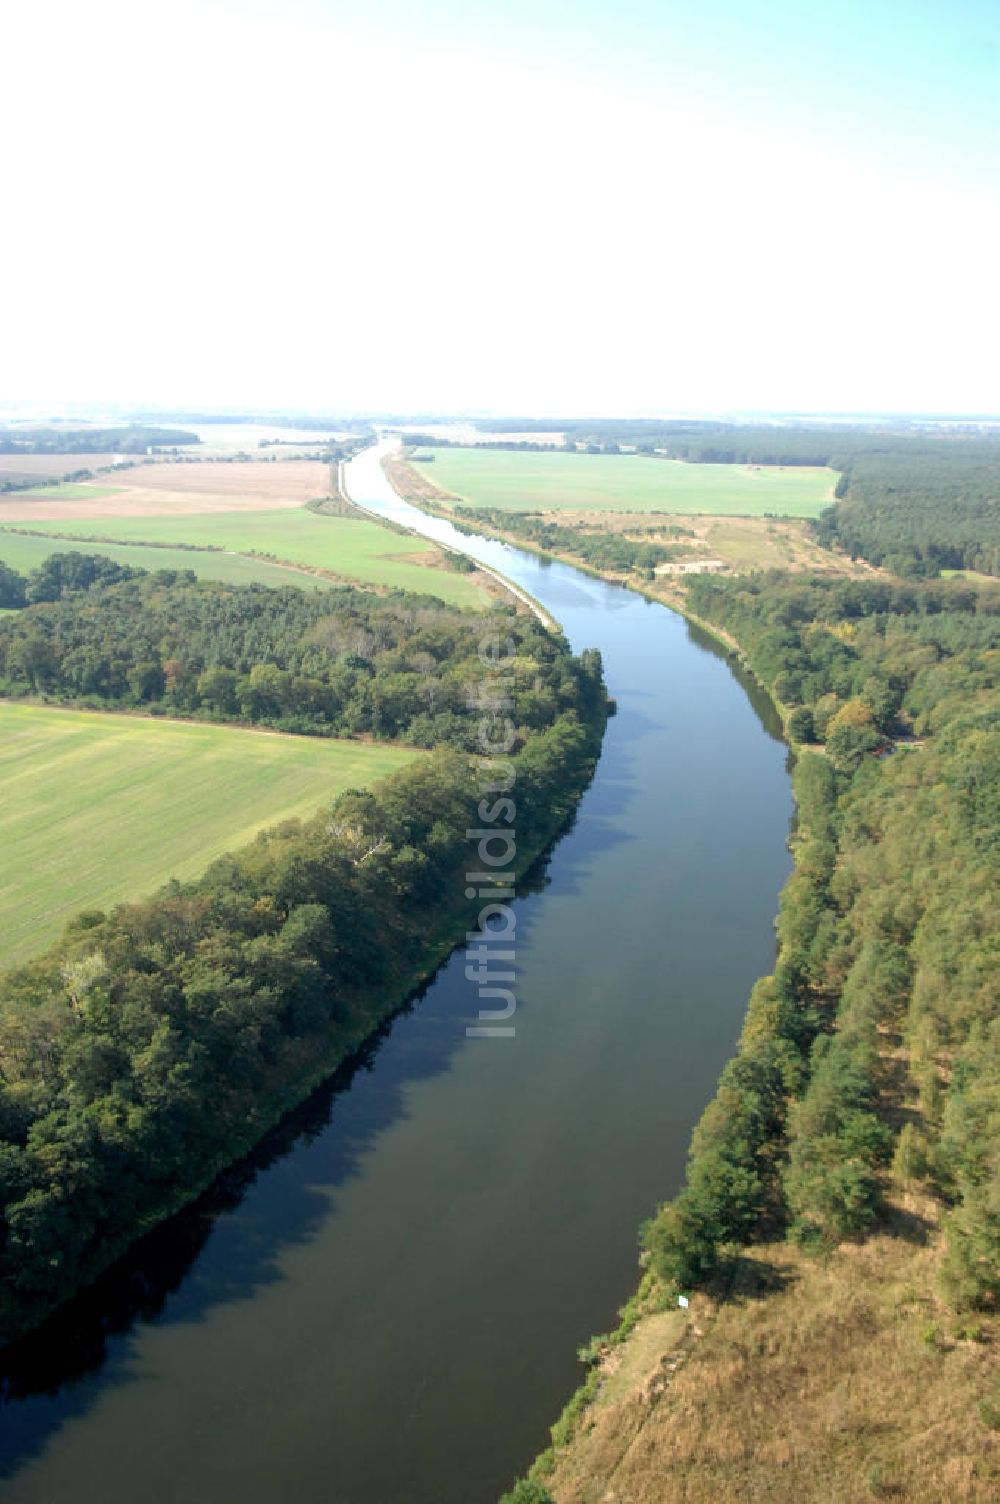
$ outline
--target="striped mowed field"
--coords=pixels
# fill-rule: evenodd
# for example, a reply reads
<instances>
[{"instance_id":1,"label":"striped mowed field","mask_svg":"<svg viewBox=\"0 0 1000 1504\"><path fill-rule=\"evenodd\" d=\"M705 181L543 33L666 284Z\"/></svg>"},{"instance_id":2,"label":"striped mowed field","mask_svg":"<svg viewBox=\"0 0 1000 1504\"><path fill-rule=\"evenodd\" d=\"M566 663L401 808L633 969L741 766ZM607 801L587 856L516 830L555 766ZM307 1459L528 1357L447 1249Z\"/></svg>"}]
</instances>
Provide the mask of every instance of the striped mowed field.
<instances>
[{"instance_id":1,"label":"striped mowed field","mask_svg":"<svg viewBox=\"0 0 1000 1504\"><path fill-rule=\"evenodd\" d=\"M347 787L368 786L421 754L404 748L141 717L0 702L0 968L29 958L55 939L74 913L145 895L170 878L193 879L216 857L247 842L260 830L289 817L309 815Z\"/></svg>"}]
</instances>

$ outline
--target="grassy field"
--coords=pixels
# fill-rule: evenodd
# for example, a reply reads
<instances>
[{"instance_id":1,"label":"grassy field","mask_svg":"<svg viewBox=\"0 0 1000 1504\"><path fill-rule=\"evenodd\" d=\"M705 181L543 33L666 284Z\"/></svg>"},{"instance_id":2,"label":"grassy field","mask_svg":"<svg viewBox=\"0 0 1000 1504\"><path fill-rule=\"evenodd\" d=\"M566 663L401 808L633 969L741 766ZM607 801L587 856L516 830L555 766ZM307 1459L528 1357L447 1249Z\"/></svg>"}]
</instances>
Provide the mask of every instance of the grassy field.
<instances>
[{"instance_id":1,"label":"grassy field","mask_svg":"<svg viewBox=\"0 0 1000 1504\"><path fill-rule=\"evenodd\" d=\"M200 578L235 584L258 583L275 587L294 585L310 589L321 587L328 582L306 573L242 555L217 551L134 545L124 546L100 542L90 543L66 540L51 536L24 535L0 529L0 560L23 574L35 569L53 552L100 552L124 564L153 571L161 569L190 569Z\"/></svg>"},{"instance_id":2,"label":"grassy field","mask_svg":"<svg viewBox=\"0 0 1000 1504\"><path fill-rule=\"evenodd\" d=\"M294 563L324 569L348 580L434 594L452 604L472 607L480 605L479 589L468 576L432 565L442 556L430 545L414 537L395 533L368 520L322 516L304 509L141 518L131 517L77 522L66 529L89 539L109 538L125 542L183 543L265 554Z\"/></svg>"},{"instance_id":3,"label":"grassy field","mask_svg":"<svg viewBox=\"0 0 1000 1504\"><path fill-rule=\"evenodd\" d=\"M110 714L73 711L0 702L0 843L5 855L0 874L0 966L28 958L57 936L74 912L144 895L172 876L191 879L219 854L244 844L259 830L285 818L309 814L345 788L369 785L419 754L400 748Z\"/></svg>"},{"instance_id":4,"label":"grassy field","mask_svg":"<svg viewBox=\"0 0 1000 1504\"><path fill-rule=\"evenodd\" d=\"M434 451L434 462L414 465L418 472L437 487L462 499L466 505L525 510L617 511L685 513L736 516L817 516L832 499L833 472L820 468L755 468L751 466L694 464L640 456L616 456L442 448Z\"/></svg>"},{"instance_id":5,"label":"grassy field","mask_svg":"<svg viewBox=\"0 0 1000 1504\"><path fill-rule=\"evenodd\" d=\"M23 492L11 493L14 498L25 500L39 499L52 500L72 500L77 501L98 500L116 493L116 487L95 486L85 483L64 482L45 486L34 486Z\"/></svg>"}]
</instances>

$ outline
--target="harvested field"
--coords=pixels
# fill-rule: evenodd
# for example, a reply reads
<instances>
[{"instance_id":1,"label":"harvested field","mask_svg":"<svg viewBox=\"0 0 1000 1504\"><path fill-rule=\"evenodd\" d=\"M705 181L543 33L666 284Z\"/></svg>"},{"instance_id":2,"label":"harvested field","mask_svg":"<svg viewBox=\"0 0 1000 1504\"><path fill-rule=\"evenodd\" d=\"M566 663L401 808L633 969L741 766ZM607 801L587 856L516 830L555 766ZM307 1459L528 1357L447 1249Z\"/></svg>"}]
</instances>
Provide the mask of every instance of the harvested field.
<instances>
[{"instance_id":1,"label":"harvested field","mask_svg":"<svg viewBox=\"0 0 1000 1504\"><path fill-rule=\"evenodd\" d=\"M202 513L247 512L301 507L305 502L331 494L330 467L317 461L257 462L163 462L116 470L100 477L100 485L115 488L95 496L45 496L31 492L0 495L0 522L44 523L88 519L190 515Z\"/></svg>"},{"instance_id":2,"label":"harvested field","mask_svg":"<svg viewBox=\"0 0 1000 1504\"><path fill-rule=\"evenodd\" d=\"M0 484L12 480L33 480L44 477L59 480L62 476L84 470L95 470L110 463L113 456L107 453L72 453L35 455L27 454L0 454Z\"/></svg>"},{"instance_id":3,"label":"harvested field","mask_svg":"<svg viewBox=\"0 0 1000 1504\"><path fill-rule=\"evenodd\" d=\"M207 461L189 463L168 461L139 466L116 473L115 484L150 492L162 492L229 497L238 502L245 499L267 501L271 506L301 504L309 500L329 495L331 490L330 467L318 461Z\"/></svg>"}]
</instances>

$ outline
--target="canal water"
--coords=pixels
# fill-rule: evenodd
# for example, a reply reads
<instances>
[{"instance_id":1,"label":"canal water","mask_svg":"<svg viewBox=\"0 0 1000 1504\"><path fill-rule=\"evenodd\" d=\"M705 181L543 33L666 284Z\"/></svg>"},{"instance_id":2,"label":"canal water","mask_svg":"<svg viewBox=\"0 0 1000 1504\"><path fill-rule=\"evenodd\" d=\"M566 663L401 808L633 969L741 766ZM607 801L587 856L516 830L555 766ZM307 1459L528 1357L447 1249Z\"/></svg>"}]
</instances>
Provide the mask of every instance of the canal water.
<instances>
[{"instance_id":1,"label":"canal water","mask_svg":"<svg viewBox=\"0 0 1000 1504\"><path fill-rule=\"evenodd\" d=\"M618 714L610 721L599 768L573 825L531 877L517 903L517 1008L513 1038L467 1038L479 1001L459 951L378 1039L196 1205L158 1231L10 1362L0 1388L0 1500L7 1504L491 1504L548 1441L547 1429L582 1375L574 1352L593 1332L607 1329L635 1285L638 1225L680 1182L690 1132L736 1042L751 985L774 961L773 914L790 865L786 844L792 807L785 748L768 704L709 640L664 607L565 566L456 530L409 507L391 492L373 449L347 466L346 487L357 503L466 551L512 578L561 623L575 649L599 647Z\"/></svg>"}]
</instances>

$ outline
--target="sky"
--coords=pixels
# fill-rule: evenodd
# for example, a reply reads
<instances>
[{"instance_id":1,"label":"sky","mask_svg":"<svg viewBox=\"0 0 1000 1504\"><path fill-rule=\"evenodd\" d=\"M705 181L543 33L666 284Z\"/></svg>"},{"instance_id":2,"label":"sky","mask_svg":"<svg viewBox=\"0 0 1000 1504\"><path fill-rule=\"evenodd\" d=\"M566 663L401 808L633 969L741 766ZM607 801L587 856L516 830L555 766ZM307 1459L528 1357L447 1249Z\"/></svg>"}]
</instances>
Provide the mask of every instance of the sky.
<instances>
[{"instance_id":1,"label":"sky","mask_svg":"<svg viewBox=\"0 0 1000 1504\"><path fill-rule=\"evenodd\" d=\"M742 410L1000 412L1000 7L992 0L838 0L826 7L783 0L492 0L173 0L169 6L141 0L34 0L6 17L0 138L4 143L4 227L0 239L0 403L39 410L74 404L345 412L659 415Z\"/></svg>"}]
</instances>

